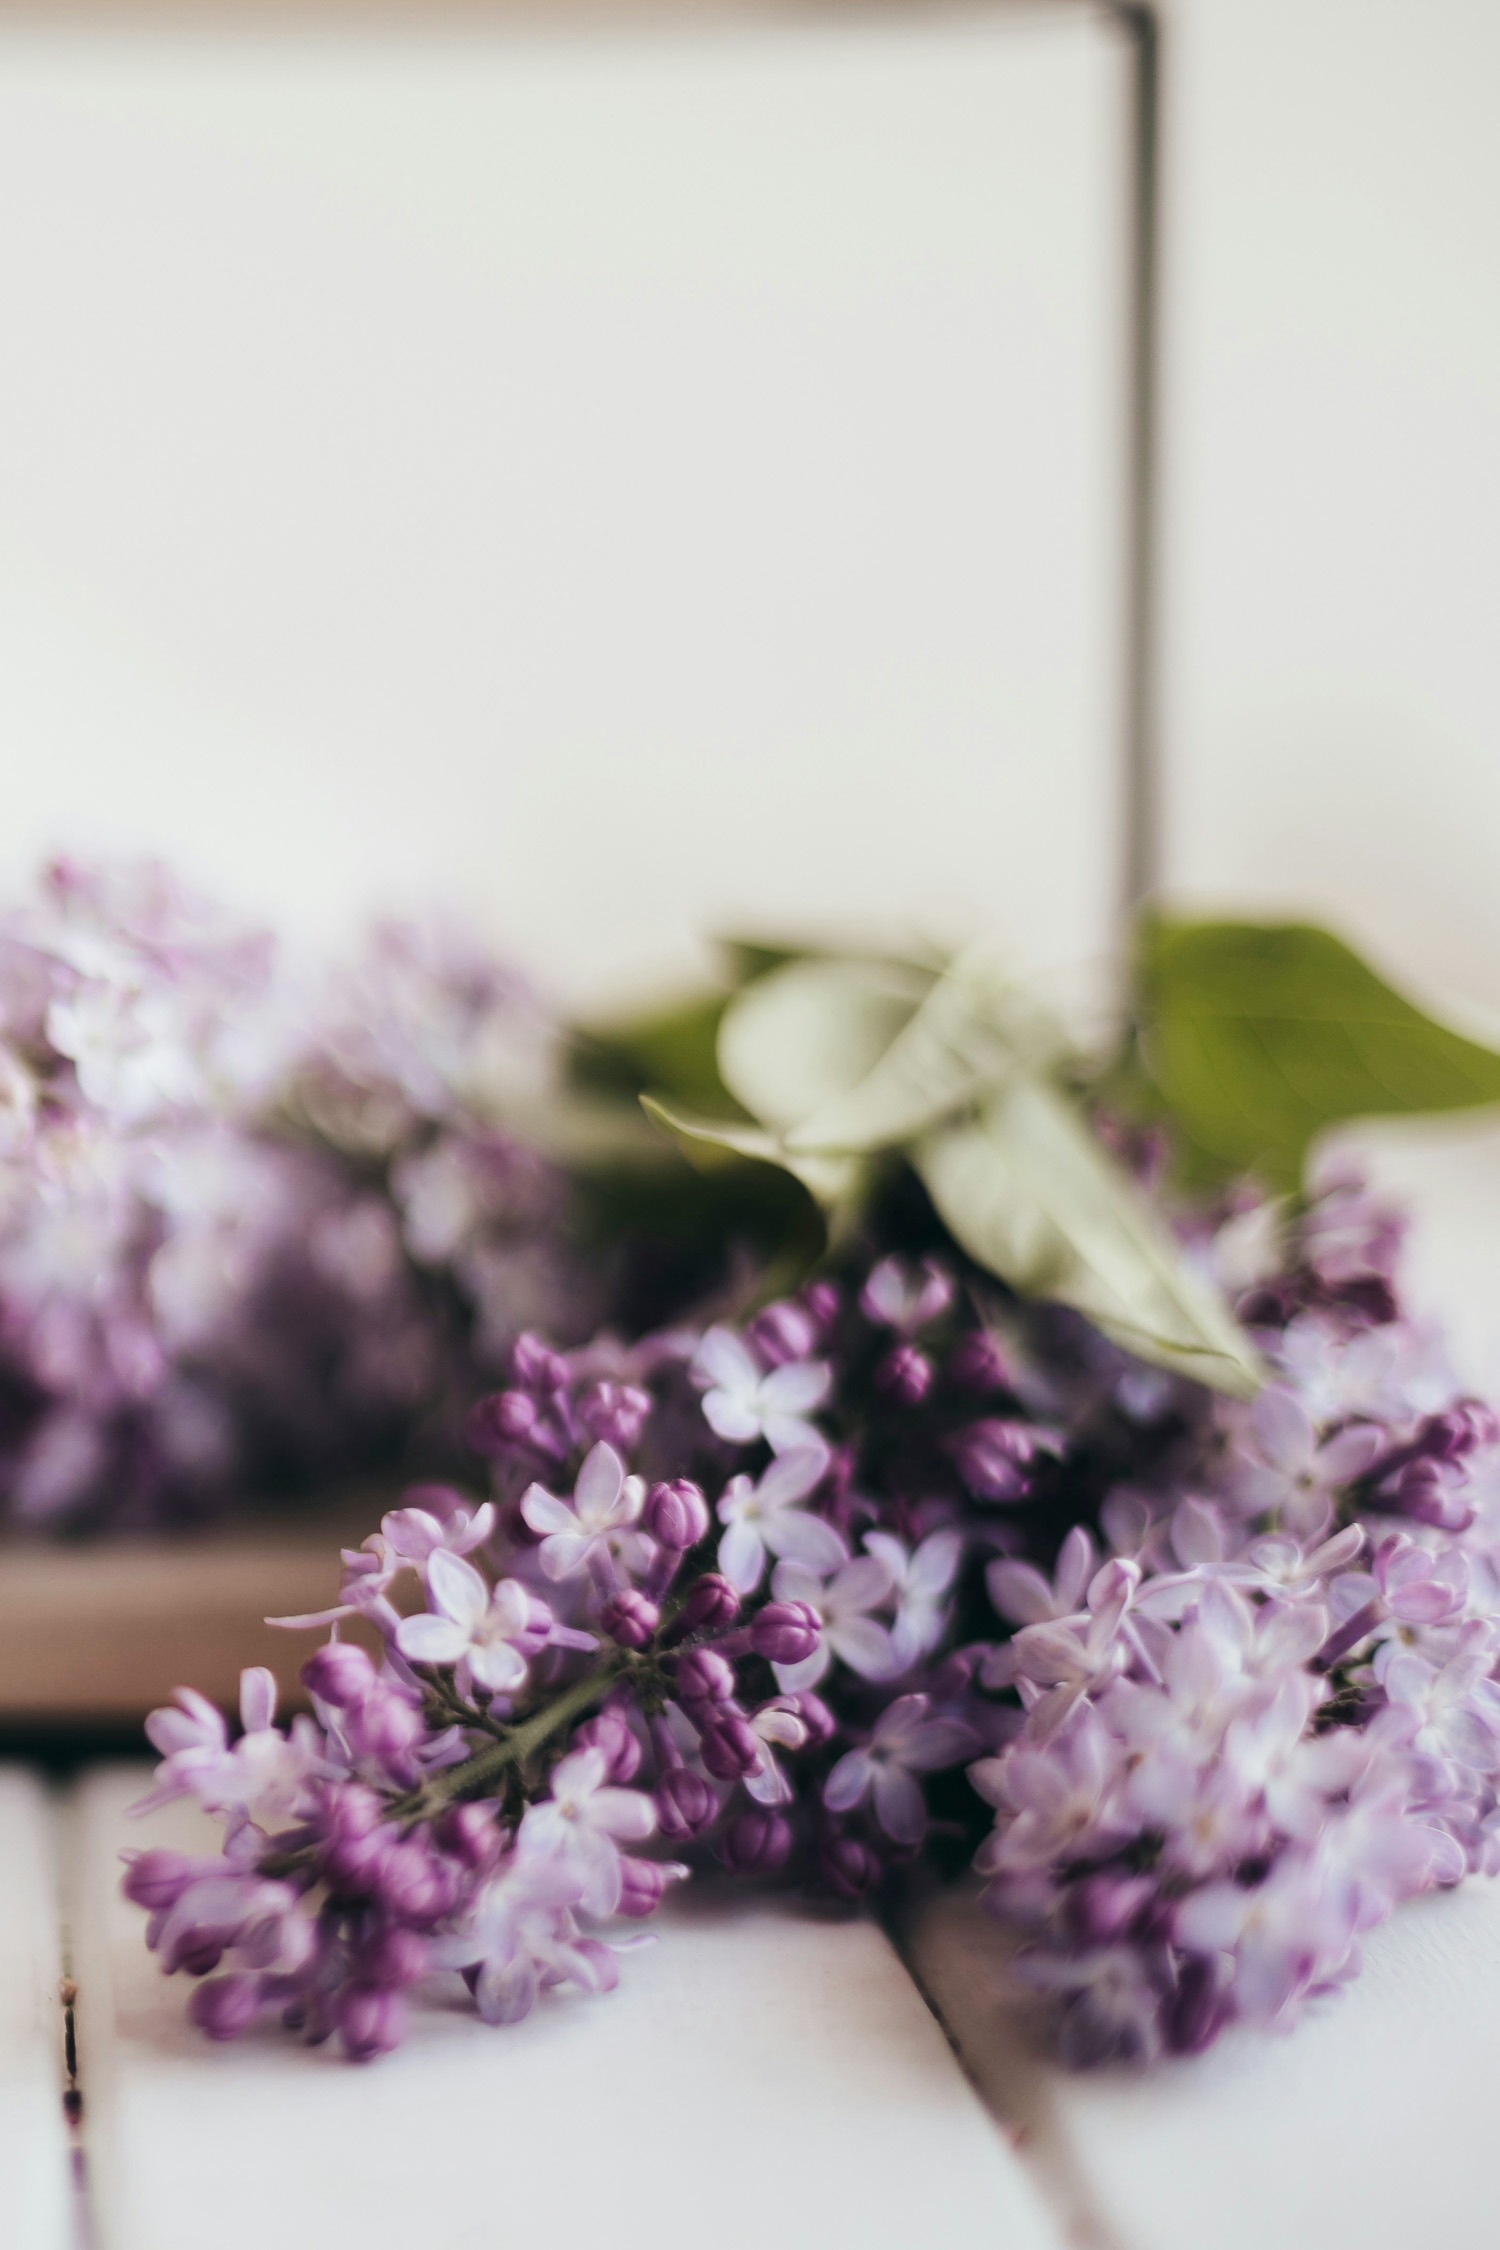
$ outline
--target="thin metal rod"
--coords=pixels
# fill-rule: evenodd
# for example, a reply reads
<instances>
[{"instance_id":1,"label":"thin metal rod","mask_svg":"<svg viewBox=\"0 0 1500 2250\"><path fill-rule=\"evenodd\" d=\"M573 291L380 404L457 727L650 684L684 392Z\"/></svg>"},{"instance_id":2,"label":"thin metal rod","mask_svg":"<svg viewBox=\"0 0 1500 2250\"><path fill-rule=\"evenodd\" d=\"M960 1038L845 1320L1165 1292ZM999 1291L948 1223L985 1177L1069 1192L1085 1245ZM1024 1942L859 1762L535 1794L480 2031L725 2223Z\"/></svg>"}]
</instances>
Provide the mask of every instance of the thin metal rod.
<instances>
[{"instance_id":1,"label":"thin metal rod","mask_svg":"<svg viewBox=\"0 0 1500 2250\"><path fill-rule=\"evenodd\" d=\"M1126 35L1129 57L1129 208L1124 526L1125 555L1122 726L1122 911L1128 932L1141 906L1158 891L1162 873L1162 783L1158 729L1159 595L1159 281L1161 40L1159 20L1154 7L1116 0L1110 11Z\"/></svg>"}]
</instances>

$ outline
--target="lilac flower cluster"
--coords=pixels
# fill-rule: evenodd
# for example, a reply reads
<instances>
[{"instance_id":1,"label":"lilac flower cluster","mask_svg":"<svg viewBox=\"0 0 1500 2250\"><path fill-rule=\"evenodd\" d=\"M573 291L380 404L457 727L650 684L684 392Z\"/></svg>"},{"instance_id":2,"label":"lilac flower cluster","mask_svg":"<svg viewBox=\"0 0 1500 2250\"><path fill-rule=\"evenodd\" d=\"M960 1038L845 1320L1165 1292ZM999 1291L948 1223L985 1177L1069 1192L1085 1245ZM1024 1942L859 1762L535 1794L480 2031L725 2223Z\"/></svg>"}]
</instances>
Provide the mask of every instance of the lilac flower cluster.
<instances>
[{"instance_id":1,"label":"lilac flower cluster","mask_svg":"<svg viewBox=\"0 0 1500 2250\"><path fill-rule=\"evenodd\" d=\"M1233 2019L1277 2025L1357 1968L1359 1936L1410 1895L1500 1864L1500 1532L1495 1419L1458 1393L1429 1336L1398 1318L1390 1216L1338 1181L1277 1230L1267 1207L1229 1209L1199 1235L1199 1253L1252 1319L1273 1378L1249 1406L1140 1367L1070 1314L1020 1302L944 1258L895 1255L730 1324L557 1353L527 1334L512 1346L509 1384L472 1410L467 1436L489 1469L488 1497L421 1487L344 1564L343 1578L328 1640L302 1671L314 1715L274 1729L268 1681L252 1675L240 1742L190 1694L151 1722L164 1762L157 1799L189 1792L227 1825L223 1862L145 1852L126 1876L165 1967L203 1975L193 2013L220 2037L267 2013L363 2057L396 2040L409 1987L457 1971L490 2021L513 2021L551 1984L602 1991L616 1978L612 1917L643 1918L690 1865L716 1864L740 1879L799 1879L847 1901L892 1885L925 1848L949 1869L974 1853L994 1910L1021 1933L1020 1971L1055 2000L1064 2050L1078 2060L1200 2047Z\"/></svg>"},{"instance_id":2,"label":"lilac flower cluster","mask_svg":"<svg viewBox=\"0 0 1500 2250\"><path fill-rule=\"evenodd\" d=\"M1358 1973L1361 1936L1410 1896L1500 1867L1500 1426L1488 1408L1461 1395L1432 1334L1400 1320L1395 1289L1399 1224L1348 1178L1317 1194L1268 1268L1244 1272L1246 1242L1271 1214L1252 1208L1230 1219L1206 1248L1266 1356L1272 1378L1252 1404L1178 1400L1182 1428L1146 1475L1135 1465L1047 1556L997 1558L986 1572L992 1604L1017 1630L981 1661L985 1684L1017 1695L1025 1714L1012 1740L970 1773L997 1819L977 1858L995 1911L1028 1933L1021 1972L1060 2003L1063 2047L1077 2061L1198 2049L1234 2019L1286 2029L1309 1999Z\"/></svg>"},{"instance_id":3,"label":"lilac flower cluster","mask_svg":"<svg viewBox=\"0 0 1500 2250\"><path fill-rule=\"evenodd\" d=\"M567 1251L552 1247L562 1190L551 1167L477 1120L504 1056L540 1050L546 1035L492 966L386 932L357 985L307 1020L277 969L271 939L192 895L156 864L90 867L59 862L26 903L0 917L0 1498L10 1516L35 1523L150 1520L205 1508L233 1493L328 1476L391 1447L471 1372L475 1331L488 1351L541 1310L560 1324L567 1314ZM306 1130L286 1115L293 1091L318 1083L331 1126L364 1102L365 1137ZM429 1276L445 1258L455 1271L446 1297ZM380 1111L379 1161L370 1161L371 1117Z\"/></svg>"},{"instance_id":4,"label":"lilac flower cluster","mask_svg":"<svg viewBox=\"0 0 1500 2250\"><path fill-rule=\"evenodd\" d=\"M357 962L329 979L294 1076L294 1103L324 1143L379 1180L406 1261L429 1282L428 1299L452 1298L447 1326L458 1342L457 1379L472 1388L498 1374L517 1335L529 1329L577 1339L599 1323L606 1306L596 1267L569 1246L569 1180L523 1130L529 1122L541 1129L560 1088L566 1054L562 1027L527 982L459 925L431 921L381 923Z\"/></svg>"}]
</instances>

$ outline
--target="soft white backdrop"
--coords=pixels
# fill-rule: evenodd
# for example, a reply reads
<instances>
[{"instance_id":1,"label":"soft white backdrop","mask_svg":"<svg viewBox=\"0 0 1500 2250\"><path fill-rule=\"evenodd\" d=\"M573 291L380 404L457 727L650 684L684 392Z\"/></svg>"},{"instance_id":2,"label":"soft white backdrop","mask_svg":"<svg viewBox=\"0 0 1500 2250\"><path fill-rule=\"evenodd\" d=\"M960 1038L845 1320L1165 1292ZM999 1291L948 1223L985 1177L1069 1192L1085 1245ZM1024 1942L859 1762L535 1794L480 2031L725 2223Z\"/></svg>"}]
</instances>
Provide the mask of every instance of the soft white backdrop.
<instances>
[{"instance_id":1,"label":"soft white backdrop","mask_svg":"<svg viewBox=\"0 0 1500 2250\"><path fill-rule=\"evenodd\" d=\"M59 840L155 843L301 926L325 932L374 899L460 898L548 975L593 990L686 958L691 932L743 921L989 920L1045 965L1096 956L1114 932L1124 119L1122 42L1090 9L998 7L912 20L650 23L641 28L92 26L0 30L0 738L5 744L4 868Z\"/></svg>"}]
</instances>

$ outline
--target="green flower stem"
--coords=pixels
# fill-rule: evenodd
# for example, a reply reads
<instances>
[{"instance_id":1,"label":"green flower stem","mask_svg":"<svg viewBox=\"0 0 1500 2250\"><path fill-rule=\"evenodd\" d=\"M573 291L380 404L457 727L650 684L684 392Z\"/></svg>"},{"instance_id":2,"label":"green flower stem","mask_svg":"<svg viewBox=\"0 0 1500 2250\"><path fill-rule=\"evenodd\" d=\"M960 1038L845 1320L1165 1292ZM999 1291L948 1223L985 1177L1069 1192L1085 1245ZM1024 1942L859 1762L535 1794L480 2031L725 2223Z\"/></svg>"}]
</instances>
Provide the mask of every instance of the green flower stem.
<instances>
[{"instance_id":1,"label":"green flower stem","mask_svg":"<svg viewBox=\"0 0 1500 2250\"><path fill-rule=\"evenodd\" d=\"M552 1735L578 1718L603 1697L627 1667L628 1657L624 1651L616 1651L550 1703L507 1732L503 1739L484 1747L462 1763L433 1774L422 1787L392 1808L398 1818L426 1818L450 1802L478 1794L512 1767L522 1766Z\"/></svg>"}]
</instances>

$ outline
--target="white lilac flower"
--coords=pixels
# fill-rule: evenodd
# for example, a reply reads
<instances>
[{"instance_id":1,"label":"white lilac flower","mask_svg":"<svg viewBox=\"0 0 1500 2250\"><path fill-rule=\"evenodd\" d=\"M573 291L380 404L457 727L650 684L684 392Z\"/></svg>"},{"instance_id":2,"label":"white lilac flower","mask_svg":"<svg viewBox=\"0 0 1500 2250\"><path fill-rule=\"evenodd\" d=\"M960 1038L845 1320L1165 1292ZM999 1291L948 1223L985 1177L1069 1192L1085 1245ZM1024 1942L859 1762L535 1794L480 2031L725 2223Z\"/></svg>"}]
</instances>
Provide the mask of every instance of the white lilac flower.
<instances>
[{"instance_id":1,"label":"white lilac flower","mask_svg":"<svg viewBox=\"0 0 1500 2250\"><path fill-rule=\"evenodd\" d=\"M724 1327L707 1330L692 1363L695 1378L704 1389L702 1412L715 1433L730 1443L747 1444L763 1438L776 1454L819 1446L823 1441L809 1416L826 1401L831 1385L831 1370L825 1363L807 1360L786 1362L766 1373L741 1338Z\"/></svg>"},{"instance_id":2,"label":"white lilac flower","mask_svg":"<svg viewBox=\"0 0 1500 2250\"><path fill-rule=\"evenodd\" d=\"M951 1718L930 1716L930 1700L924 1693L898 1697L881 1714L866 1744L847 1752L833 1767L823 1787L824 1802L833 1812L848 1812L870 1796L877 1821L892 1841L906 1848L917 1845L928 1827L925 1802L917 1776L955 1764L978 1748L979 1738L968 1724Z\"/></svg>"},{"instance_id":3,"label":"white lilac flower","mask_svg":"<svg viewBox=\"0 0 1500 2250\"><path fill-rule=\"evenodd\" d=\"M818 1686L836 1658L865 1680L891 1678L900 1667L890 1632L869 1614L889 1603L893 1587L885 1564L872 1554L842 1562L829 1578L818 1574L799 1559L782 1560L773 1572L772 1587L776 1600L803 1603L822 1619L822 1637L815 1651L799 1662L772 1666L783 1693L795 1694Z\"/></svg>"},{"instance_id":4,"label":"white lilac flower","mask_svg":"<svg viewBox=\"0 0 1500 2250\"><path fill-rule=\"evenodd\" d=\"M847 1559L848 1550L840 1534L822 1518L807 1513L803 1505L824 1478L830 1461L826 1449L818 1445L798 1447L777 1457L756 1481L743 1474L731 1480L718 1504L718 1518L726 1527L718 1547L718 1568L741 1595L753 1593L760 1585L769 1555L797 1562L812 1572L828 1572Z\"/></svg>"},{"instance_id":5,"label":"white lilac flower","mask_svg":"<svg viewBox=\"0 0 1500 2250\"><path fill-rule=\"evenodd\" d=\"M906 1670L935 1649L946 1631L951 1609L948 1598L963 1558L964 1536L956 1530L939 1530L911 1550L893 1534L876 1531L866 1535L865 1548L886 1566L894 1593L897 1607L891 1630L892 1645L899 1665Z\"/></svg>"},{"instance_id":6,"label":"white lilac flower","mask_svg":"<svg viewBox=\"0 0 1500 2250\"><path fill-rule=\"evenodd\" d=\"M1382 1449L1381 1433L1369 1423L1355 1423L1323 1437L1307 1408L1293 1390L1279 1385L1265 1388L1251 1406L1239 1451L1239 1466L1234 1485L1236 1501L1245 1516L1268 1516L1277 1527L1301 1536L1320 1537L1327 1531L1337 1497L1374 1463Z\"/></svg>"},{"instance_id":7,"label":"white lilac flower","mask_svg":"<svg viewBox=\"0 0 1500 2250\"><path fill-rule=\"evenodd\" d=\"M1085 1592L1098 1567L1097 1551L1088 1529L1076 1524L1066 1535L1059 1550L1051 1583L1032 1563L1003 1557L988 1564L985 1581L994 1607L1001 1616L1018 1626L1061 1621L1082 1609Z\"/></svg>"},{"instance_id":8,"label":"white lilac flower","mask_svg":"<svg viewBox=\"0 0 1500 2250\"><path fill-rule=\"evenodd\" d=\"M579 1876L578 1902L589 1914L604 1916L615 1911L621 1892L620 1842L642 1842L657 1825L651 1798L641 1791L607 1785L607 1761L602 1750L587 1748L567 1755L552 1772L549 1797L529 1806L517 1835L517 1856L524 1863L537 1858L560 1860Z\"/></svg>"},{"instance_id":9,"label":"white lilac flower","mask_svg":"<svg viewBox=\"0 0 1500 2250\"><path fill-rule=\"evenodd\" d=\"M592 1559L609 1557L614 1539L636 1523L643 1509L645 1486L638 1476L628 1475L617 1451L602 1441L588 1453L579 1472L571 1507L535 1483L522 1495L521 1512L530 1529L541 1536L540 1565L545 1574L555 1581L569 1578L588 1567Z\"/></svg>"},{"instance_id":10,"label":"white lilac flower","mask_svg":"<svg viewBox=\"0 0 1500 2250\"><path fill-rule=\"evenodd\" d=\"M749 1725L762 1751L759 1771L745 1777L744 1786L748 1794L760 1804L770 1806L790 1803L795 1792L775 1753L778 1748L795 1752L804 1747L808 1739L808 1729L792 1698L772 1699L751 1715Z\"/></svg>"},{"instance_id":11,"label":"white lilac flower","mask_svg":"<svg viewBox=\"0 0 1500 2250\"><path fill-rule=\"evenodd\" d=\"M472 1971L476 2008L484 2021L498 2025L519 2022L530 2013L544 1985L568 1985L589 1993L611 1990L619 1977L615 1956L609 1947L582 1935L572 1910L581 1903L585 1882L576 1861L564 1854L517 1854L484 1886L466 1932L439 1940L434 1952L441 1965Z\"/></svg>"},{"instance_id":12,"label":"white lilac flower","mask_svg":"<svg viewBox=\"0 0 1500 2250\"><path fill-rule=\"evenodd\" d=\"M425 1572L431 1610L402 1619L395 1636L395 1645L408 1661L458 1667L490 1695L514 1695L526 1681L529 1658L546 1640L552 1617L543 1604L515 1579L502 1579L492 1590L472 1565L443 1547L429 1555Z\"/></svg>"},{"instance_id":13,"label":"white lilac flower","mask_svg":"<svg viewBox=\"0 0 1500 2250\"><path fill-rule=\"evenodd\" d=\"M312 1721L299 1716L285 1735L273 1724L277 1698L275 1677L264 1667L253 1667L241 1674L240 1711L242 1734L232 1746L222 1714L192 1689L177 1690L177 1706L154 1711L147 1722L148 1738L164 1755L154 1791L134 1809L144 1812L184 1795L192 1795L208 1812L267 1829L288 1822L298 1810L309 1782L320 1767L321 1739Z\"/></svg>"}]
</instances>

